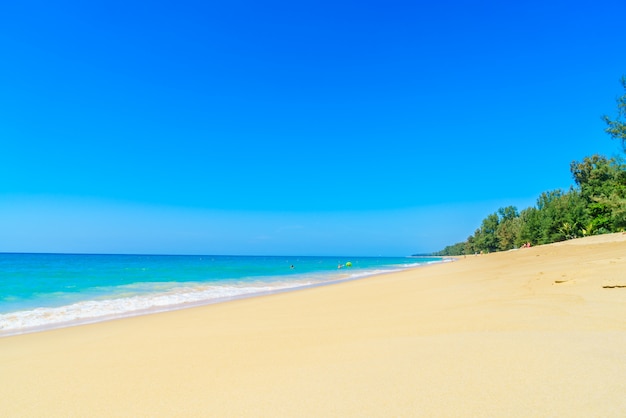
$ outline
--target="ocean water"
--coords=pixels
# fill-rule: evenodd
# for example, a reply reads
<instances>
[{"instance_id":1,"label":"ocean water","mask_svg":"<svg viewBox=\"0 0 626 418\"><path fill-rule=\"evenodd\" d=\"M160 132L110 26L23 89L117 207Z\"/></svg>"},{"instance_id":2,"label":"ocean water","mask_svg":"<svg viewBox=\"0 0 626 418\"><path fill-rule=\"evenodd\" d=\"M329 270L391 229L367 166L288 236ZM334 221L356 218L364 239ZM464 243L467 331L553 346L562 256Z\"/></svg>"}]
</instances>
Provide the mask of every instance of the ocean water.
<instances>
[{"instance_id":1,"label":"ocean water","mask_svg":"<svg viewBox=\"0 0 626 418\"><path fill-rule=\"evenodd\" d=\"M0 253L0 336L10 335L148 313L182 308L304 287L325 284L411 268L427 263L443 262L442 258L382 257L293 257L265 256L205 256L22 254Z\"/></svg>"}]
</instances>

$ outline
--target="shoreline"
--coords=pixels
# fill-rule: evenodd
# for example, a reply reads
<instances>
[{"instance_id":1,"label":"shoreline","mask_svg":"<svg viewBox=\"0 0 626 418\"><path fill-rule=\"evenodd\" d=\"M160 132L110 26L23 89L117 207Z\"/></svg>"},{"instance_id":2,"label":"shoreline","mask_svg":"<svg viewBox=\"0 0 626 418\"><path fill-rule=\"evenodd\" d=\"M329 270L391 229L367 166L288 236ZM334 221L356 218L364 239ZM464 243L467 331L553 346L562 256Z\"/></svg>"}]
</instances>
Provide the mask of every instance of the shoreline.
<instances>
[{"instance_id":1,"label":"shoreline","mask_svg":"<svg viewBox=\"0 0 626 418\"><path fill-rule=\"evenodd\" d=\"M358 274L354 273L345 277L316 282L291 285L284 287L278 287L273 289L205 299L170 304L163 306L155 306L122 312L49 323L40 325L28 326L15 329L0 329L0 339L7 337L40 332L77 326L86 325L121 319L187 309L229 302L237 300L301 290L314 287L330 285L377 276L416 269L432 264L444 263L454 261L450 258L442 257L440 261L434 261L402 268L392 271L372 271ZM33 312L40 308L32 310L11 312L3 315L20 314L27 312ZM66 308L74 305L60 306L59 308ZM77 304L93 302L88 300Z\"/></svg>"},{"instance_id":2,"label":"shoreline","mask_svg":"<svg viewBox=\"0 0 626 418\"><path fill-rule=\"evenodd\" d=\"M10 337L0 339L0 390L4 395L0 407L9 416L405 416L589 416L620 417L626 415L626 381L626 289L618 287L626 283L626 234L610 234L508 252L488 254L335 284L248 298L217 304Z\"/></svg>"}]
</instances>

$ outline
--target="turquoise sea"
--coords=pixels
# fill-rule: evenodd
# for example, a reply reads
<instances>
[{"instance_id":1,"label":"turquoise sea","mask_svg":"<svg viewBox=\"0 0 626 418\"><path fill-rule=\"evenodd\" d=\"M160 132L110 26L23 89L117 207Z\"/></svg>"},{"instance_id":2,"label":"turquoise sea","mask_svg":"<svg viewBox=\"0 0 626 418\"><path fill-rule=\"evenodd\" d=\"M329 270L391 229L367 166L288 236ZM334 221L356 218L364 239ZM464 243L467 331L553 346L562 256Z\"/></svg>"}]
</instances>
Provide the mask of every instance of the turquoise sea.
<instances>
[{"instance_id":1,"label":"turquoise sea","mask_svg":"<svg viewBox=\"0 0 626 418\"><path fill-rule=\"evenodd\" d=\"M0 253L0 336L8 335L66 326L219 302L232 299L348 280L415 267L427 263L442 262L442 258L384 257L207 256L48 254L22 254Z\"/></svg>"}]
</instances>

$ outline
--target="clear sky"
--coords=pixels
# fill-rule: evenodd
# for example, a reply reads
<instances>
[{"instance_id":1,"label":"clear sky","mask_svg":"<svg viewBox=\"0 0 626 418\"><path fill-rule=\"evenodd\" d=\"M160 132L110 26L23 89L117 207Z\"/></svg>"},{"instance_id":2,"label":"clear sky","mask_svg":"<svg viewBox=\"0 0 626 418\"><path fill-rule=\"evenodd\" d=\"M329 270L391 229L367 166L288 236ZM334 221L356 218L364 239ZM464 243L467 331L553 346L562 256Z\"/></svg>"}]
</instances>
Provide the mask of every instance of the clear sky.
<instances>
[{"instance_id":1,"label":"clear sky","mask_svg":"<svg viewBox=\"0 0 626 418\"><path fill-rule=\"evenodd\" d=\"M487 215L508 204L522 209L533 205L541 192L571 186L569 163L595 153L617 155L621 148L603 132L602 114L616 114L615 98L622 93L619 78L626 73L626 1L313 1L42 1L23 0L0 5L0 252L64 252L319 255L402 255L434 251L467 238Z\"/></svg>"}]
</instances>

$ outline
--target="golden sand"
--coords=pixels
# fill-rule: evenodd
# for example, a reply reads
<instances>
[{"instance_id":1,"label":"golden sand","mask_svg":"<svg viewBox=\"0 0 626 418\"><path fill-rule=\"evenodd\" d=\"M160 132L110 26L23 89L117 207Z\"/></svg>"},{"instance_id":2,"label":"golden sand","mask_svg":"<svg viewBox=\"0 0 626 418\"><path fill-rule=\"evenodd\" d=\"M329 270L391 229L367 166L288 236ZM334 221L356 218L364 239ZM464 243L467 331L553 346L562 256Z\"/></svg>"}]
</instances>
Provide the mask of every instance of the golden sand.
<instances>
[{"instance_id":1,"label":"golden sand","mask_svg":"<svg viewBox=\"0 0 626 418\"><path fill-rule=\"evenodd\" d=\"M626 234L611 234L503 253L462 258L455 262L418 268L414 270L355 281L189 309L0 339L0 416L116 417L197 416L224 417L369 417L538 417L543 416L626 417Z\"/></svg>"}]
</instances>

